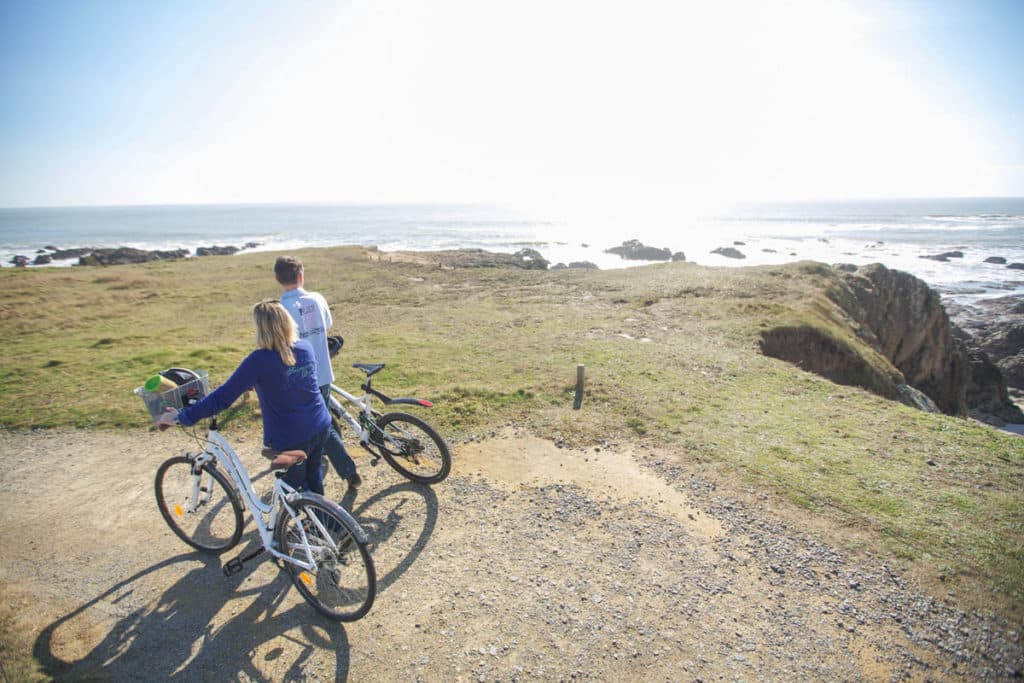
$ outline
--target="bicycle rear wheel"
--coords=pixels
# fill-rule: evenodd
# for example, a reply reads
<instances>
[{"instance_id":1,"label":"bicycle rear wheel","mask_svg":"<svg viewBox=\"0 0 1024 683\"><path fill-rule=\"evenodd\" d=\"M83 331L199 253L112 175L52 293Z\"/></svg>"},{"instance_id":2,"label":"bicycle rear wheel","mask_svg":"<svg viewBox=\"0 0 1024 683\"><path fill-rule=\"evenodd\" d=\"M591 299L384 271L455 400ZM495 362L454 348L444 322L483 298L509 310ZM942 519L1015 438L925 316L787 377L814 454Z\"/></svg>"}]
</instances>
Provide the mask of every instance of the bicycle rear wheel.
<instances>
[{"instance_id":1,"label":"bicycle rear wheel","mask_svg":"<svg viewBox=\"0 0 1024 683\"><path fill-rule=\"evenodd\" d=\"M241 536L243 525L242 506L238 496L222 472L210 464L204 464L198 470L189 456L176 456L166 461L159 467L155 479L155 494L161 514L174 533L187 544L201 551L217 554L224 552L237 544Z\"/></svg>"},{"instance_id":2,"label":"bicycle rear wheel","mask_svg":"<svg viewBox=\"0 0 1024 683\"><path fill-rule=\"evenodd\" d=\"M290 562L284 564L294 584L302 595L317 611L331 619L348 622L357 620L367 614L374 602L376 590L376 576L372 559L366 546L365 535L354 520L350 519L333 503L313 494L306 494L292 504L295 518L282 509L275 530L275 538L279 552L307 563L306 545L303 541L303 531L316 568L306 569Z\"/></svg>"},{"instance_id":3,"label":"bicycle rear wheel","mask_svg":"<svg viewBox=\"0 0 1024 683\"><path fill-rule=\"evenodd\" d=\"M451 457L447 445L432 427L420 418L406 413L396 412L383 415L376 423L376 428L371 435L371 443L375 444L386 461L402 475L415 482L425 484L432 484L440 482L448 476L451 466Z\"/></svg>"}]
</instances>

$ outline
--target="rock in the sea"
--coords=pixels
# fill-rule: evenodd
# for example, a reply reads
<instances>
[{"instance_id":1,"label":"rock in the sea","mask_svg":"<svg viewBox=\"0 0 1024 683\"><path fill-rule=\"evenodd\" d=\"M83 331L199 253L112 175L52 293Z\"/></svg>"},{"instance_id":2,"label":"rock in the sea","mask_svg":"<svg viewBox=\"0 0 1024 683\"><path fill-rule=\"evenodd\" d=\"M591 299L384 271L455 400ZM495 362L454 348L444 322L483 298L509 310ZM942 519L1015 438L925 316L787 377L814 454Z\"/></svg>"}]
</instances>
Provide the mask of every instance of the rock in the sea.
<instances>
[{"instance_id":1,"label":"rock in the sea","mask_svg":"<svg viewBox=\"0 0 1024 683\"><path fill-rule=\"evenodd\" d=\"M993 256L985 259L984 260L985 263L996 264L1006 264L1007 262L1006 257Z\"/></svg>"},{"instance_id":2,"label":"rock in the sea","mask_svg":"<svg viewBox=\"0 0 1024 683\"><path fill-rule=\"evenodd\" d=\"M672 254L671 260L674 262L685 262L686 260L685 253L680 251L681 252L676 252Z\"/></svg>"},{"instance_id":3,"label":"rock in the sea","mask_svg":"<svg viewBox=\"0 0 1024 683\"><path fill-rule=\"evenodd\" d=\"M1000 359L997 363L1007 383L1008 389L1012 387L1016 390L1018 394L1024 393L1024 350L1023 352Z\"/></svg>"},{"instance_id":4,"label":"rock in the sea","mask_svg":"<svg viewBox=\"0 0 1024 683\"><path fill-rule=\"evenodd\" d=\"M125 247L96 249L89 254L79 257L79 265L83 266L96 265L101 265L105 266L147 262L157 260L170 260L188 257L188 250L182 249L169 251L159 250L149 251Z\"/></svg>"},{"instance_id":5,"label":"rock in the sea","mask_svg":"<svg viewBox=\"0 0 1024 683\"><path fill-rule=\"evenodd\" d=\"M16 255L11 258L9 262L12 265L16 267L25 267L29 265L30 261L29 257L22 255Z\"/></svg>"},{"instance_id":6,"label":"rock in the sea","mask_svg":"<svg viewBox=\"0 0 1024 683\"><path fill-rule=\"evenodd\" d=\"M1024 263L1016 262L1007 265L1007 268L1012 269L1020 270L1024 270Z\"/></svg>"},{"instance_id":7,"label":"rock in the sea","mask_svg":"<svg viewBox=\"0 0 1024 683\"><path fill-rule=\"evenodd\" d=\"M79 258L82 256L93 253L96 249L92 247L83 247L81 248L62 249L56 248L51 249L51 257L55 260L65 260L75 258Z\"/></svg>"},{"instance_id":8,"label":"rock in the sea","mask_svg":"<svg viewBox=\"0 0 1024 683\"><path fill-rule=\"evenodd\" d=\"M46 265L52 263L52 258L49 254L45 253L39 253L33 261L33 265Z\"/></svg>"},{"instance_id":9,"label":"rock in the sea","mask_svg":"<svg viewBox=\"0 0 1024 683\"><path fill-rule=\"evenodd\" d=\"M994 422L1024 423L1024 414L1009 398L1006 381L1000 367L993 363L986 353L978 349L967 349L966 353L971 370L967 387L967 403L973 416L992 416L999 419Z\"/></svg>"},{"instance_id":10,"label":"rock in the sea","mask_svg":"<svg viewBox=\"0 0 1024 683\"><path fill-rule=\"evenodd\" d=\"M215 256L232 255L238 252L240 248L233 246L218 246L205 247L198 247L196 250L196 256Z\"/></svg>"},{"instance_id":11,"label":"rock in the sea","mask_svg":"<svg viewBox=\"0 0 1024 683\"><path fill-rule=\"evenodd\" d=\"M979 300L971 304L954 301L947 302L947 310L956 324L955 333L968 349L982 351L1002 370L1008 387L1013 389L1024 390L1024 373L1019 373L1012 359L1024 353L1024 299L1018 295Z\"/></svg>"},{"instance_id":12,"label":"rock in the sea","mask_svg":"<svg viewBox=\"0 0 1024 683\"><path fill-rule=\"evenodd\" d=\"M606 249L604 253L610 253L619 255L622 259L631 260L666 261L672 259L672 252L667 248L661 249L644 245L638 240L632 239L623 242L621 246Z\"/></svg>"},{"instance_id":13,"label":"rock in the sea","mask_svg":"<svg viewBox=\"0 0 1024 683\"><path fill-rule=\"evenodd\" d=\"M746 257L742 252L732 247L721 247L713 250L709 253L720 255L728 258L741 259L745 259Z\"/></svg>"},{"instance_id":14,"label":"rock in the sea","mask_svg":"<svg viewBox=\"0 0 1024 683\"><path fill-rule=\"evenodd\" d=\"M933 260L942 262L946 262L951 258L963 258L964 254L962 251L950 251L939 254L931 255L921 255L920 258Z\"/></svg>"}]
</instances>

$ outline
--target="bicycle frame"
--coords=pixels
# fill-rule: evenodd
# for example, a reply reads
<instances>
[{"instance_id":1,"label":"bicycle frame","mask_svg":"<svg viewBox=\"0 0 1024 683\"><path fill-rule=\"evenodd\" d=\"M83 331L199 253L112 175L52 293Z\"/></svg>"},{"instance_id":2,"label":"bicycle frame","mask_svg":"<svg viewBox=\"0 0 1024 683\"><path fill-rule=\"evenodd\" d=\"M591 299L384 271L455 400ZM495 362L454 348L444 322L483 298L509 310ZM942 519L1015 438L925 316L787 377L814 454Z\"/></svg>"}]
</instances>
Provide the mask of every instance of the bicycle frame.
<instances>
[{"instance_id":1,"label":"bicycle frame","mask_svg":"<svg viewBox=\"0 0 1024 683\"><path fill-rule=\"evenodd\" d=\"M423 399L404 397L392 398L373 388L371 377L376 370L372 370L368 376L366 381L361 387L366 393L359 398L332 383L329 391L338 395L359 408L359 414L368 416L372 415L372 400L374 396L382 400L385 405L414 405L426 407L432 407L432 402ZM345 420L357 436L361 446L366 447L370 439L370 429L368 424L363 424L350 413L338 399L331 395L329 399L329 408L334 408L334 412ZM358 363L352 367L361 367ZM381 365L376 369L381 369L385 366Z\"/></svg>"},{"instance_id":2,"label":"bicycle frame","mask_svg":"<svg viewBox=\"0 0 1024 683\"><path fill-rule=\"evenodd\" d=\"M369 441L370 433L368 426L364 427L342 404L339 400L332 395L329 399L331 407L335 408L335 412L345 420L356 435L360 444L366 446ZM359 398L331 383L330 391L341 396L353 405L358 406L360 414L372 414L372 394L368 392Z\"/></svg>"},{"instance_id":3,"label":"bicycle frame","mask_svg":"<svg viewBox=\"0 0 1024 683\"><path fill-rule=\"evenodd\" d=\"M236 453L212 425L206 437L207 448L193 459L193 493L190 513L194 512L199 503L199 491L201 476L199 468L206 463L218 463L222 465L233 481L236 489L242 497L244 506L249 510L256 524L264 549L274 557L308 570L316 570L317 566L306 533L301 524L297 525L306 557L304 561L284 553L273 546L273 531L277 522L277 515L283 511L294 519L297 515L289 503L302 495L277 476L272 490L273 494L269 503L264 503L257 494L247 471ZM321 538L331 544L333 551L337 548L321 521L315 515L310 517L321 533Z\"/></svg>"}]
</instances>

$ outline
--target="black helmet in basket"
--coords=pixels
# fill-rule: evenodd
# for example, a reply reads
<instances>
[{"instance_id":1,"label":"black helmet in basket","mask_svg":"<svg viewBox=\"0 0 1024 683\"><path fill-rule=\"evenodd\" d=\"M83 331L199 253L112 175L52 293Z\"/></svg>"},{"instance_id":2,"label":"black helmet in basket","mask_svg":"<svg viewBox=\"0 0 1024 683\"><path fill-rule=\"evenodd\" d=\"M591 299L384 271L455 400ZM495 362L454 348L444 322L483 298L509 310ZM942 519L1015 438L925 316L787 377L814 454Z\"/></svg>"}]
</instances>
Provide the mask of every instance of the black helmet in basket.
<instances>
[{"instance_id":1,"label":"black helmet in basket","mask_svg":"<svg viewBox=\"0 0 1024 683\"><path fill-rule=\"evenodd\" d=\"M197 403L205 394L204 386L201 378L199 374L191 370L184 368L170 368L159 373L176 384L180 387L184 387L181 391L181 397L182 405L186 407Z\"/></svg>"}]
</instances>

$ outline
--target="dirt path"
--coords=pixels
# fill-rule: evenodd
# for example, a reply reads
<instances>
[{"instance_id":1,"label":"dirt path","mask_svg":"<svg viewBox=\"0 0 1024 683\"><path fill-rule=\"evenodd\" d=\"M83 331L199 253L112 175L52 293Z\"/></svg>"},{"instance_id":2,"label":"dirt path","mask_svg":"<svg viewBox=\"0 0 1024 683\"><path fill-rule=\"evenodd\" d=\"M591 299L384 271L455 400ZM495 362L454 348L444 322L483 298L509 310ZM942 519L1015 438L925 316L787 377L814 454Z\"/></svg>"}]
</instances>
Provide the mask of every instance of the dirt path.
<instances>
[{"instance_id":1,"label":"dirt path","mask_svg":"<svg viewBox=\"0 0 1024 683\"><path fill-rule=\"evenodd\" d=\"M343 499L373 538L380 593L369 616L343 627L317 617L273 563L264 560L231 580L221 575L220 560L192 553L165 527L152 498L152 476L163 458L194 447L183 434L139 432L0 432L0 617L6 646L34 652L48 676L64 680L568 680L825 680L998 680L1022 674L1021 625L958 610L950 596L925 597L884 562L846 557L773 515L768 497L746 496L741 504L674 454L622 443L574 452L510 430L486 440L456 445L453 475L433 490L408 484L385 465L370 467L366 457L357 460L365 481L357 496ZM229 434L256 472L258 439ZM339 498L345 492L332 474L327 494Z\"/></svg>"}]
</instances>

